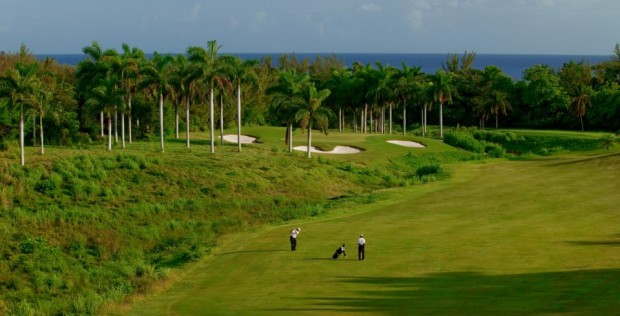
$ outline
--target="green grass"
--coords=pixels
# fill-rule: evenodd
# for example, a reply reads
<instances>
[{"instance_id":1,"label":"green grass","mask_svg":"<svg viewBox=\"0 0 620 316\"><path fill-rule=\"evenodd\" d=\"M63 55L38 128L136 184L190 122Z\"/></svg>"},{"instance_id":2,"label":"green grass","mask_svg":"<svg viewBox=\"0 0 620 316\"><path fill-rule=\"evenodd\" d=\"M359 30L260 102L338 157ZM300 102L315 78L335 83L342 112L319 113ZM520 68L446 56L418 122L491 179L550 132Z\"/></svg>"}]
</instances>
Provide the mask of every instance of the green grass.
<instances>
[{"instance_id":1,"label":"green grass","mask_svg":"<svg viewBox=\"0 0 620 316\"><path fill-rule=\"evenodd\" d=\"M100 143L74 148L47 146L45 155L37 154L37 148L26 147L26 167L19 167L16 147L0 154L0 295L0 314L56 314L60 313L89 314L104 306L116 304L128 296L146 294L180 268L210 253L224 234L251 230L264 225L304 218L313 218L332 214L337 206L366 204L374 199L372 192L382 188L408 186L439 179L441 168L426 168L418 175L419 163L412 154L395 146L385 152L376 150L366 140L375 136L342 135L362 143L371 151L391 159L375 160L370 154L358 163L321 156L308 160L303 153L288 153L282 140L283 128L249 128L243 133L258 136L260 144L244 145L240 154L235 144L217 145L216 154L210 154L208 134L192 134L192 148L186 149L184 140L166 140L165 152L161 154L157 140L135 142L123 150L117 144L111 153ZM439 165L454 157L434 157L432 163ZM421 157L432 153L423 148L414 152ZM446 146L446 154L458 152ZM458 160L469 157L459 153ZM295 139L304 137L296 133Z\"/></svg>"},{"instance_id":2,"label":"green grass","mask_svg":"<svg viewBox=\"0 0 620 316\"><path fill-rule=\"evenodd\" d=\"M561 156L530 161L452 164L453 177L448 180L382 193L390 197L352 210L353 214L310 221L298 221L234 236L222 244L212 256L192 266L174 288L134 305L130 315L271 314L365 314L370 313L405 314L617 314L620 310L618 297L620 269L619 195L620 155L616 152ZM354 243L360 232L367 238L367 261L356 261ZM302 227L297 252L288 251L288 230L297 225ZM343 242L347 243L349 258L332 260L329 255Z\"/></svg>"},{"instance_id":3,"label":"green grass","mask_svg":"<svg viewBox=\"0 0 620 316\"><path fill-rule=\"evenodd\" d=\"M18 165L18 148L12 146L0 154L0 313L24 315L85 314L107 311L128 298L149 297L160 288L219 276L199 274L204 268L226 278L197 291L214 298L213 310L224 313L264 311L294 308L311 313L325 303L328 311L346 308L356 311L355 306L339 307L329 297L364 297L358 277L371 283L388 282L381 287L371 286L373 291L388 291L394 277L414 281L448 271L495 275L497 271L472 264L467 257L442 260L453 253L435 253L445 245L454 246L444 237L475 237L477 232L464 225L476 209L484 209L487 217L495 213L484 208L510 209L514 203L508 197L535 189L541 192L559 186L554 198L566 193L566 177L558 182L500 190L495 186L513 183L505 180L498 182L490 175L532 179L564 177L582 168L596 177L573 182L585 186L590 206L605 200L588 192L608 185L591 166L614 166L595 156L582 164L560 165L554 172L543 173L544 168L514 168L578 159L570 155L552 156L536 162L490 160L447 145L440 141L410 136L365 135L333 132L327 136L313 133L314 143L324 147L345 145L363 148L363 153L351 155L316 154L308 160L302 152L286 153L283 128L253 127L243 129L243 134L258 137L259 143L244 146L240 154L235 144L217 145L216 154L210 154L208 133L192 133L192 148L186 149L184 140L166 139L166 151L161 154L157 140L135 142L123 150L118 144L110 153L102 142L70 148L47 146L45 155L38 155L38 148L26 147L26 168ZM352 273L349 266L335 266L327 259L341 242L346 242L350 250L360 231L369 236L369 257L381 253L381 267L367 261L368 270ZM304 225L298 256L292 258L286 249L291 225ZM426 148L408 148L386 143L389 138L422 142ZM249 304L231 308L229 293L243 294ZM236 271L225 271L223 258L244 262ZM453 192L466 192L479 186L481 191L454 199L445 199ZM294 145L305 145L305 134L294 132ZM370 303L373 311L384 311L385 299ZM392 253L401 255L405 250L411 260L389 259ZM180 303L194 313L204 305ZM289 298L291 292L300 293L304 305ZM307 292L291 281L298 278L309 288ZM445 225L454 227L448 232L432 230ZM579 235L567 241L583 242L587 236ZM489 225L501 227L494 217L487 218ZM618 152L599 149L589 155ZM411 311L404 305L388 311ZM600 232L597 222L586 228ZM544 273L561 271L550 265ZM275 294L271 306L263 300ZM554 200L544 197L538 207ZM516 209L516 218L529 215ZM262 291L265 283L276 286ZM348 264L355 261L349 259L336 263ZM249 284L241 277L247 273ZM261 271L265 276L251 274Z\"/></svg>"}]
</instances>

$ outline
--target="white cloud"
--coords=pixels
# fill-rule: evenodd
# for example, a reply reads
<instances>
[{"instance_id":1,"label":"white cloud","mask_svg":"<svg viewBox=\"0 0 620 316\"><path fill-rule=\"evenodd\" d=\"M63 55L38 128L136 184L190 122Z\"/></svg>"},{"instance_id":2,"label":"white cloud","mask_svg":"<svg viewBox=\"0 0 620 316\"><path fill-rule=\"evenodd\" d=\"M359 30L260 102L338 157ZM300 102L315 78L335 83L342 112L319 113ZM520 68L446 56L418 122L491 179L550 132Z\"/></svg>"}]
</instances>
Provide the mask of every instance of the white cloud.
<instances>
[{"instance_id":1,"label":"white cloud","mask_svg":"<svg viewBox=\"0 0 620 316\"><path fill-rule=\"evenodd\" d=\"M418 30L422 29L424 20L424 12L418 9L412 9L406 14L405 18L407 22L414 31L418 31Z\"/></svg>"},{"instance_id":2,"label":"white cloud","mask_svg":"<svg viewBox=\"0 0 620 316\"><path fill-rule=\"evenodd\" d=\"M373 3L367 3L369 4L364 4L360 6L360 8L362 11L369 12L378 12L382 10L382 7Z\"/></svg>"},{"instance_id":3,"label":"white cloud","mask_svg":"<svg viewBox=\"0 0 620 316\"><path fill-rule=\"evenodd\" d=\"M267 19L267 12L260 10L261 11L257 11L255 15L255 21L260 24L264 23Z\"/></svg>"},{"instance_id":4,"label":"white cloud","mask_svg":"<svg viewBox=\"0 0 620 316\"><path fill-rule=\"evenodd\" d=\"M237 28L240 24L240 23L234 16L230 16L229 19L229 25L234 28Z\"/></svg>"},{"instance_id":5,"label":"white cloud","mask_svg":"<svg viewBox=\"0 0 620 316\"><path fill-rule=\"evenodd\" d=\"M201 4L197 2L196 2L191 10L190 16L194 19L197 18L200 13L201 8Z\"/></svg>"},{"instance_id":6,"label":"white cloud","mask_svg":"<svg viewBox=\"0 0 620 316\"><path fill-rule=\"evenodd\" d=\"M416 0L412 1L412 6L419 10L429 11L432 7L427 1L421 0Z\"/></svg>"}]
</instances>

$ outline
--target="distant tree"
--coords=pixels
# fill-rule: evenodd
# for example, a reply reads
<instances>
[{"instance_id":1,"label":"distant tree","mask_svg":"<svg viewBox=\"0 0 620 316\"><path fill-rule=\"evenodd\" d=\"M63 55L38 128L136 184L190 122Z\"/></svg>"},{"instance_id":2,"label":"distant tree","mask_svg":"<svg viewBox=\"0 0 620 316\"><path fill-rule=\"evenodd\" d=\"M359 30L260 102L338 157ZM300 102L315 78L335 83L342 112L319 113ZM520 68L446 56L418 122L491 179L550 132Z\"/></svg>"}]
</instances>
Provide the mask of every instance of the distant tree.
<instances>
[{"instance_id":1,"label":"distant tree","mask_svg":"<svg viewBox=\"0 0 620 316\"><path fill-rule=\"evenodd\" d=\"M303 86L302 91L305 104L302 108L298 110L294 117L301 122L301 129L307 129L307 157L311 159L311 150L312 128L314 124L322 130L327 135L329 123L329 118L333 115L329 109L325 107L322 107L322 102L329 96L330 92L328 89L317 90L317 89L314 83L308 83Z\"/></svg>"},{"instance_id":2,"label":"distant tree","mask_svg":"<svg viewBox=\"0 0 620 316\"><path fill-rule=\"evenodd\" d=\"M10 109L19 109L19 127L20 149L20 165L25 166L24 143L24 112L25 108L35 107L37 95L37 91L40 86L40 81L37 75L37 64L33 63L27 64L17 63L15 68L8 70L4 77L0 77L0 97L5 99ZM22 46L22 51L26 50L25 46Z\"/></svg>"},{"instance_id":3,"label":"distant tree","mask_svg":"<svg viewBox=\"0 0 620 316\"><path fill-rule=\"evenodd\" d=\"M163 55L155 53L152 59L146 64L142 70L143 76L140 86L144 88L148 87L152 89L159 99L160 138L160 148L163 153L164 151L164 100L166 93L172 89L172 82L173 58L169 55Z\"/></svg>"},{"instance_id":4,"label":"distant tree","mask_svg":"<svg viewBox=\"0 0 620 316\"><path fill-rule=\"evenodd\" d=\"M488 109L489 113L495 116L495 126L498 130L498 118L499 114L507 115L508 110L511 108L509 97L509 93L511 92L513 85L512 79L504 73L499 67L493 66L486 66L482 74L483 80L483 92L485 108Z\"/></svg>"},{"instance_id":5,"label":"distant tree","mask_svg":"<svg viewBox=\"0 0 620 316\"><path fill-rule=\"evenodd\" d=\"M537 65L526 69L523 78L522 98L529 111L527 119L534 122L538 121L541 122L557 120L557 116L565 109L568 103L568 97L561 87L559 78L551 67L546 65Z\"/></svg>"},{"instance_id":6,"label":"distant tree","mask_svg":"<svg viewBox=\"0 0 620 316\"><path fill-rule=\"evenodd\" d=\"M303 90L305 86L309 84L310 76L304 73L300 74L294 69L285 71L281 71L279 79L276 85L269 87L265 92L273 96L272 102L272 106L279 117L282 119L286 126L285 142L288 146L289 152L292 152L292 137L293 123L297 121L296 115L299 111L307 102L303 95Z\"/></svg>"},{"instance_id":7,"label":"distant tree","mask_svg":"<svg viewBox=\"0 0 620 316\"><path fill-rule=\"evenodd\" d=\"M242 115L241 111L242 85L245 84L254 84L258 83L257 78L253 70L259 62L255 60L250 60L244 61L237 57L227 56L223 60L223 64L227 71L225 71L234 85L236 90L237 104L237 135L238 151L241 152L241 137Z\"/></svg>"},{"instance_id":8,"label":"distant tree","mask_svg":"<svg viewBox=\"0 0 620 316\"><path fill-rule=\"evenodd\" d=\"M422 76L420 67L409 67L404 63L402 63L402 69L397 72L395 83L394 92L400 100L403 110L403 135L406 135L407 125L406 116L407 118L407 104L410 99L418 99L421 89L421 80Z\"/></svg>"},{"instance_id":9,"label":"distant tree","mask_svg":"<svg viewBox=\"0 0 620 316\"><path fill-rule=\"evenodd\" d=\"M446 103L452 103L452 98L455 93L455 89L452 83L452 78L450 74L440 70L435 73L435 75L430 77L433 84L431 88L435 101L439 103L440 107L440 114L439 118L440 128L440 138L443 138L443 105Z\"/></svg>"},{"instance_id":10,"label":"distant tree","mask_svg":"<svg viewBox=\"0 0 620 316\"><path fill-rule=\"evenodd\" d=\"M118 70L120 73L120 79L122 84L122 88L125 93L125 100L127 103L127 109L126 109L128 125L128 140L131 145L132 141L132 97L137 91L140 80L140 70L143 64L147 62L144 53L141 49L135 47L131 48L126 44L122 45L123 52L119 59ZM122 138L123 142L123 148L125 147L124 142L125 138L123 134ZM125 122L123 118L121 122Z\"/></svg>"},{"instance_id":11,"label":"distant tree","mask_svg":"<svg viewBox=\"0 0 620 316\"><path fill-rule=\"evenodd\" d=\"M572 111L580 120L581 126L581 130L584 131L584 126L583 117L585 116L587 108L591 105L590 96L592 93L591 79L592 81L592 72L591 67L583 62L575 63L572 59L569 63L565 63L560 71L559 76L561 85L566 94L569 96L569 107Z\"/></svg>"},{"instance_id":12,"label":"distant tree","mask_svg":"<svg viewBox=\"0 0 620 316\"><path fill-rule=\"evenodd\" d=\"M87 103L91 111L96 112L105 113L107 118L108 134L108 141L107 145L108 151L112 151L112 114L116 108L117 104L121 103L123 98L122 91L118 87L118 78L111 73L110 73L105 77L98 78L96 83L92 88L89 94L89 99L87 99Z\"/></svg>"},{"instance_id":13,"label":"distant tree","mask_svg":"<svg viewBox=\"0 0 620 316\"><path fill-rule=\"evenodd\" d=\"M221 46L218 46L216 40L212 40L207 43L207 49L197 46L188 48L188 58L194 69L204 81L208 82L209 90L210 133L211 141L211 153L215 153L214 114L214 95L216 86L223 86L227 79L218 60L218 52Z\"/></svg>"}]
</instances>

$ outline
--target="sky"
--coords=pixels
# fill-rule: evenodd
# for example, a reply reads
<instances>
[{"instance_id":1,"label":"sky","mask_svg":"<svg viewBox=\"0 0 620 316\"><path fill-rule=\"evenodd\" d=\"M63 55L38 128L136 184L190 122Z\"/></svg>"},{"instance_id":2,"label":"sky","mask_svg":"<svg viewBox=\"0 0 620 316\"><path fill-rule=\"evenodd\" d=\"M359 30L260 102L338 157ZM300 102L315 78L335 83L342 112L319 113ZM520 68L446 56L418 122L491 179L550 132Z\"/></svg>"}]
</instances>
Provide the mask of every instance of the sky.
<instances>
[{"instance_id":1,"label":"sky","mask_svg":"<svg viewBox=\"0 0 620 316\"><path fill-rule=\"evenodd\" d=\"M82 53L82 48L97 40L104 48L120 49L123 42L148 52L175 53L185 52L188 46L206 46L208 40L217 40L223 53L459 53L466 51L486 54L555 54L578 55L612 55L615 44L620 42L620 0L344 0L29 0L0 0L0 51L16 52L23 42L34 54L61 54Z\"/></svg>"}]
</instances>

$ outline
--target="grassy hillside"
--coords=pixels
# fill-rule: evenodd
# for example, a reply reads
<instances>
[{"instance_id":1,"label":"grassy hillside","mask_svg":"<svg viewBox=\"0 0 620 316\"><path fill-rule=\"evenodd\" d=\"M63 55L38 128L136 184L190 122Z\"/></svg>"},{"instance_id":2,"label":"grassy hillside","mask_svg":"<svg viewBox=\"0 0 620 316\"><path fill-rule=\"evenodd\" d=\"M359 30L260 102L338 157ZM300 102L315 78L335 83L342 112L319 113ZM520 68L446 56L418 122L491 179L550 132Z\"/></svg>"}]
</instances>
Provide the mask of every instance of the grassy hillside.
<instances>
[{"instance_id":1,"label":"grassy hillside","mask_svg":"<svg viewBox=\"0 0 620 316\"><path fill-rule=\"evenodd\" d=\"M381 188L410 186L446 177L443 163L471 159L472 155L445 145L439 141L419 139L429 147L412 149L384 143L389 137L333 133L328 136L315 135L317 145L327 146L331 144L356 146L366 150L361 154L342 156L316 155L314 159L306 159L303 153L286 153L283 141L284 130L279 128L248 128L243 133L259 137L260 143L245 146L240 154L234 144L218 145L216 154L210 154L206 134L194 134L191 149L184 148L185 140L167 140L165 153L160 153L158 141L133 143L124 150L117 148L108 153L102 143L75 149L47 146L45 155L37 155L37 148L27 148L25 168L18 167L16 147L0 153L0 313L22 314L93 313L103 306L120 302L128 295L149 293L153 285L168 278L176 269L211 252L223 235L234 232L250 231L266 223L275 223L356 209L348 206L367 204L381 198L372 193ZM295 142L303 146L305 135L295 134Z\"/></svg>"}]
</instances>

